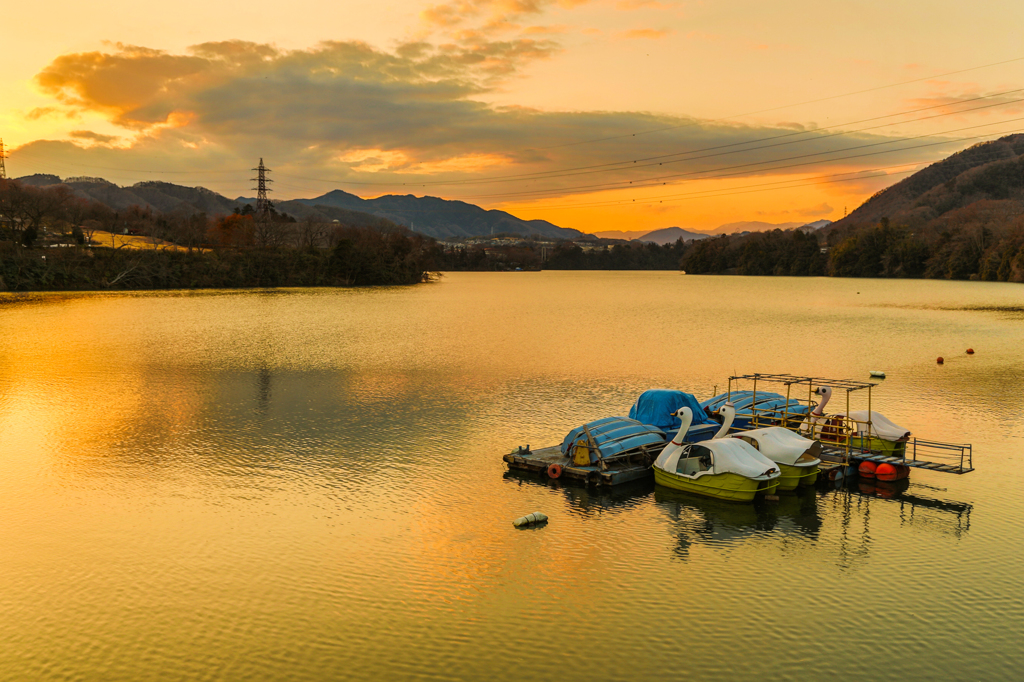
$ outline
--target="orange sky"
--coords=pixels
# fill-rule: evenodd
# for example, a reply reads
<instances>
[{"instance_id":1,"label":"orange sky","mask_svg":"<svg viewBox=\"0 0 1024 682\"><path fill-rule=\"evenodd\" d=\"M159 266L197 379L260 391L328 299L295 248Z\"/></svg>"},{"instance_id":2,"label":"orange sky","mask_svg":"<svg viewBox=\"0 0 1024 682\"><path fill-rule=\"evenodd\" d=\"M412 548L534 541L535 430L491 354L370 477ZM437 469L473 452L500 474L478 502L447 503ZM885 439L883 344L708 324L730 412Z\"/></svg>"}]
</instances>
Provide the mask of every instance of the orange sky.
<instances>
[{"instance_id":1,"label":"orange sky","mask_svg":"<svg viewBox=\"0 0 1024 682\"><path fill-rule=\"evenodd\" d=\"M1024 129L1024 50L1018 45L1024 5L1016 2L843 3L643 0L454 0L447 2L318 3L312 2L230 4L192 0L156 7L120 0L90 6L58 0L45 0L6 9L9 27L0 109L0 136L10 148L8 175L100 176L123 185L154 179L208 187L228 196L252 195L249 170L262 156L273 170L275 198L311 197L338 188L366 197L389 193L442 196L586 231L655 229L675 225L703 230L734 221L796 222L841 217L871 194L923 165L981 140Z\"/></svg>"}]
</instances>

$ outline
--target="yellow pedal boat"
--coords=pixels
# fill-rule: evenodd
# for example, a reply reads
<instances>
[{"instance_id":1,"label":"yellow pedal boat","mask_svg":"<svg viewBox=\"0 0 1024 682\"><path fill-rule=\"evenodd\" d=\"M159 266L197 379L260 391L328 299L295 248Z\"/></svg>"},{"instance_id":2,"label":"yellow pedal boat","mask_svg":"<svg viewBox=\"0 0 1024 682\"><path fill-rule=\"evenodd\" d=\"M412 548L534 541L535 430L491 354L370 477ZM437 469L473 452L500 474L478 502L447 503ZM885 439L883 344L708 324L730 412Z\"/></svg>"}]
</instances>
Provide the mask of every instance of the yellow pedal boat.
<instances>
[{"instance_id":1,"label":"yellow pedal boat","mask_svg":"<svg viewBox=\"0 0 1024 682\"><path fill-rule=\"evenodd\" d=\"M783 427L769 427L731 434L732 437L748 443L763 455L777 464L781 472L778 488L781 491L791 491L800 486L813 485L817 480L822 446L819 441L805 438Z\"/></svg>"},{"instance_id":2,"label":"yellow pedal boat","mask_svg":"<svg viewBox=\"0 0 1024 682\"><path fill-rule=\"evenodd\" d=\"M698 443L683 443L674 439L665 446L653 465L656 483L672 488L718 499L746 502L752 501L758 494L772 494L777 490L781 474L778 465L765 457L749 444L737 438L716 438ZM685 434L692 420L692 413L689 408L683 407L675 413L683 423L677 434Z\"/></svg>"}]
</instances>

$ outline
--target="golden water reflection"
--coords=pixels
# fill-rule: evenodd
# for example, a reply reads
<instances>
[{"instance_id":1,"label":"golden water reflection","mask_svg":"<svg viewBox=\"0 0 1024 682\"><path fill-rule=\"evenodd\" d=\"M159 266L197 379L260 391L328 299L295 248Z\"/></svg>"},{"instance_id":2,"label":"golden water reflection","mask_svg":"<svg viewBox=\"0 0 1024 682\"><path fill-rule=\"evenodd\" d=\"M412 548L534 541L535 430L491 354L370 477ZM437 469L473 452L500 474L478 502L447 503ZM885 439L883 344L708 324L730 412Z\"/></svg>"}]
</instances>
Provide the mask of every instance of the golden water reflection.
<instances>
[{"instance_id":1,"label":"golden water reflection","mask_svg":"<svg viewBox=\"0 0 1024 682\"><path fill-rule=\"evenodd\" d=\"M568 679L761 678L767 676L813 678L838 669L857 679L930 679L966 669L1002 678L1023 664L1012 635L1024 624L1024 580L1012 569L1024 530L1019 505L1024 327L1002 308L1019 305L1020 287L978 283L685 277L672 273L455 273L438 284L407 289L4 296L0 311L0 557L0 668L15 678L327 678ZM873 368L890 376L874 390L874 408L923 436L974 443L977 472L960 477L918 471L902 488L813 489L766 506L727 505L641 484L603 493L506 473L499 456L519 445L547 446L584 421L626 412L639 393L650 387L679 387L707 399L731 374L758 371L863 378ZM708 648L681 650L679 631L744 641L744 649L724 660ZM616 643L610 659L581 644L550 650L537 644L592 638ZM810 633L824 641L844 641L828 660L799 648ZM514 529L511 520L537 509L551 518L542 528ZM900 658L879 663L876 642L900 637ZM894 609L891 585L899 577L899 607Z\"/></svg>"}]
</instances>

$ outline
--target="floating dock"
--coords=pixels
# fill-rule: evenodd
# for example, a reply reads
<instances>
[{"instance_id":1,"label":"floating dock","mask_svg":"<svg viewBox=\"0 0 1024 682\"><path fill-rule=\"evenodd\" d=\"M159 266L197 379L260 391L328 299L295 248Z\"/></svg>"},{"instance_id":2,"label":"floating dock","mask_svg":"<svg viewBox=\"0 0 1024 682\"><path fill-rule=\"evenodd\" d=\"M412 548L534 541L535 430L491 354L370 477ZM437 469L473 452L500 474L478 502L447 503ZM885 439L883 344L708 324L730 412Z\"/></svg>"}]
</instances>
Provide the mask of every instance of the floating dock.
<instances>
[{"instance_id":1,"label":"floating dock","mask_svg":"<svg viewBox=\"0 0 1024 682\"><path fill-rule=\"evenodd\" d=\"M899 456L891 452L863 449L848 449L838 445L822 444L821 463L818 468L827 473L839 467L848 466L857 467L861 461L870 461L879 464L884 463L916 469L961 475L974 471L972 445L944 443L913 438L909 440Z\"/></svg>"},{"instance_id":2,"label":"floating dock","mask_svg":"<svg viewBox=\"0 0 1024 682\"><path fill-rule=\"evenodd\" d=\"M553 465L560 467L559 477L580 485L611 486L652 477L651 464L660 452L660 447L644 447L631 459L618 460L603 467L599 464L581 466L573 464L569 456L561 454L560 446L552 446L537 450L519 449L503 456L510 470L518 470L549 475L549 471Z\"/></svg>"},{"instance_id":3,"label":"floating dock","mask_svg":"<svg viewBox=\"0 0 1024 682\"><path fill-rule=\"evenodd\" d=\"M872 412L872 383L780 374L750 374L730 377L728 398L731 403L734 382L753 382L754 389L742 398L750 405L743 409L741 427L733 427L734 432L771 426L781 426L818 440L822 445L819 482L857 475L861 463L889 464L909 470L917 469L962 475L974 471L972 445L938 442L905 436L896 441L885 441L875 434L874 426L885 418ZM542 474L587 486L610 486L652 478L651 466L665 445L662 431L625 418L608 418L579 428L567 436L568 452L563 455L562 445L532 450L527 446L502 456L509 469ZM838 415L824 415L808 427L804 422L814 405L813 396L817 387L826 387L845 395L845 411ZM851 395L861 391L866 398L867 411L851 412ZM772 383L785 385L786 395L758 392L758 384ZM648 432L639 436L627 422L646 428ZM806 391L806 400L794 398L794 387L798 396ZM650 430L655 430L659 437L650 438Z\"/></svg>"}]
</instances>

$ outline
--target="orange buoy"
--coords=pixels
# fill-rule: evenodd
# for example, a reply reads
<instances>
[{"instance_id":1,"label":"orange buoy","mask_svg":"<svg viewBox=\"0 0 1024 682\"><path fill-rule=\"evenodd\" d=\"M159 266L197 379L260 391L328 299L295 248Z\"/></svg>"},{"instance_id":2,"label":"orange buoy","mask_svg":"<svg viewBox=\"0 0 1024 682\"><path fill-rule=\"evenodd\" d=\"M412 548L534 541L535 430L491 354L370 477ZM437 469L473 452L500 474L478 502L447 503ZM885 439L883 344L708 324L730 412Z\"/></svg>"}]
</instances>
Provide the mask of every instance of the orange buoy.
<instances>
[{"instance_id":1,"label":"orange buoy","mask_svg":"<svg viewBox=\"0 0 1024 682\"><path fill-rule=\"evenodd\" d=\"M909 467L902 465L895 465L886 463L878 464L875 473L878 480L891 482L904 479L909 476Z\"/></svg>"},{"instance_id":2,"label":"orange buoy","mask_svg":"<svg viewBox=\"0 0 1024 682\"><path fill-rule=\"evenodd\" d=\"M968 348L966 352L969 355L973 355L975 351L974 352L973 348Z\"/></svg>"},{"instance_id":3,"label":"orange buoy","mask_svg":"<svg viewBox=\"0 0 1024 682\"><path fill-rule=\"evenodd\" d=\"M937 358L937 364L943 364L944 362L944 358L940 356L940 357Z\"/></svg>"},{"instance_id":4,"label":"orange buoy","mask_svg":"<svg viewBox=\"0 0 1024 682\"><path fill-rule=\"evenodd\" d=\"M861 462L858 468L858 472L861 477L869 479L875 478L876 474L877 466L875 462L868 460L866 460Z\"/></svg>"},{"instance_id":5,"label":"orange buoy","mask_svg":"<svg viewBox=\"0 0 1024 682\"><path fill-rule=\"evenodd\" d=\"M555 479L559 478L562 472L562 467L557 464L551 464L547 469L547 474L550 478Z\"/></svg>"}]
</instances>

